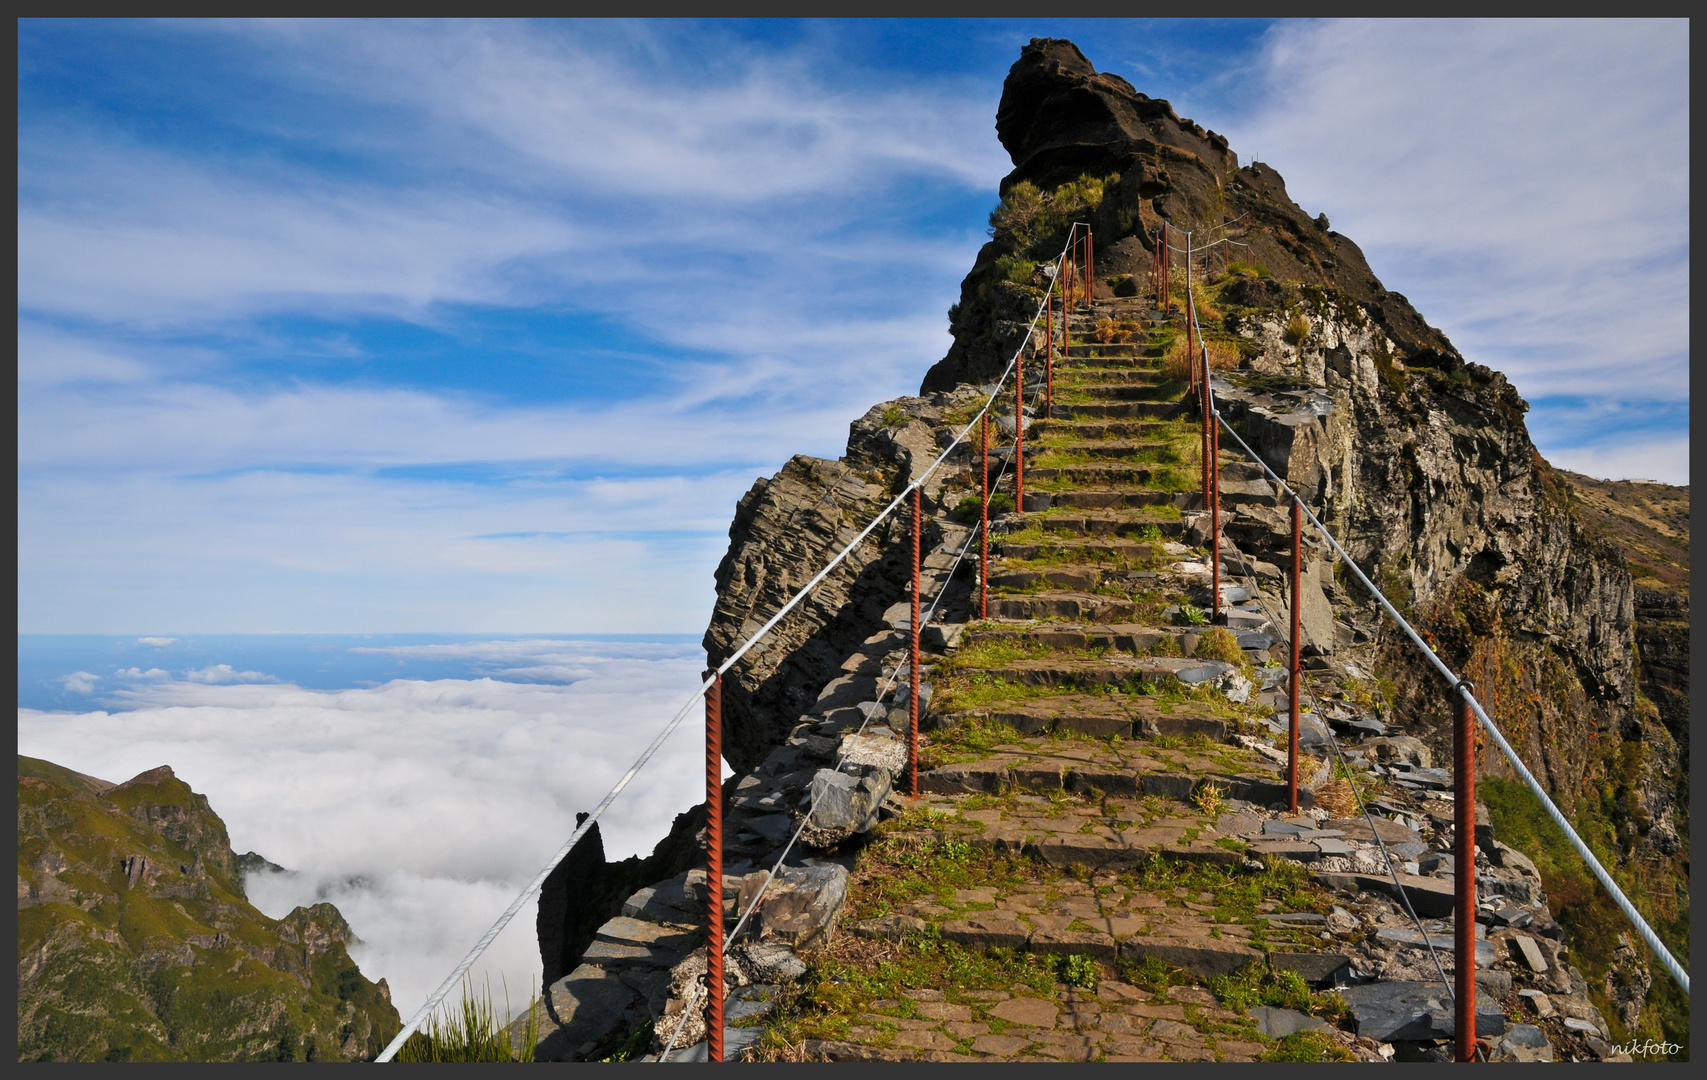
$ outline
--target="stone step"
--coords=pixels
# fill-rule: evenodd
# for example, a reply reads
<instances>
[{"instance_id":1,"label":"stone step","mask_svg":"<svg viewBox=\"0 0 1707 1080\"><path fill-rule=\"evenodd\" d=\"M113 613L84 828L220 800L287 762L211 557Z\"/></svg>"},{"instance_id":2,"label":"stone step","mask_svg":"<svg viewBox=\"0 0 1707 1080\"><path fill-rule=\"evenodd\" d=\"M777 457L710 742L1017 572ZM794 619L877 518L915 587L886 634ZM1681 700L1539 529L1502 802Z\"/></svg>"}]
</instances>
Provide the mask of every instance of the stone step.
<instances>
[{"instance_id":1,"label":"stone step","mask_svg":"<svg viewBox=\"0 0 1707 1080\"><path fill-rule=\"evenodd\" d=\"M1092 510L1127 509L1171 505L1182 509L1202 496L1190 492L1180 493L1157 491L1079 490L1059 492L1026 492L1024 509L1028 514L1056 508Z\"/></svg>"},{"instance_id":2,"label":"stone step","mask_svg":"<svg viewBox=\"0 0 1707 1080\"><path fill-rule=\"evenodd\" d=\"M1168 419L1190 412L1189 407L1179 402L1165 401L1129 401L1125 402L1101 402L1069 405L1057 403L1054 407L1054 420L1130 418L1135 419Z\"/></svg>"},{"instance_id":3,"label":"stone step","mask_svg":"<svg viewBox=\"0 0 1707 1080\"><path fill-rule=\"evenodd\" d=\"M1066 619L1105 623L1130 621L1138 612L1140 605L1134 601L1086 594L1057 593L1044 595L1016 597L990 597L987 605L991 619L1015 621Z\"/></svg>"},{"instance_id":4,"label":"stone step","mask_svg":"<svg viewBox=\"0 0 1707 1080\"><path fill-rule=\"evenodd\" d=\"M1058 434L1063 434L1073 438L1076 445L1094 445L1101 441L1159 436L1177 433L1179 429L1176 424L1157 421L1115 422L1074 422L1056 419L1035 422L1027 431L1035 438Z\"/></svg>"},{"instance_id":5,"label":"stone step","mask_svg":"<svg viewBox=\"0 0 1707 1080\"><path fill-rule=\"evenodd\" d=\"M1032 455L1028 460L1028 476L1033 467L1032 460L1041 462L1045 455L1059 453L1084 454L1095 458L1124 459L1169 446L1168 442L1161 440L1142 442L1127 440L1106 440L1076 439L1070 443L1062 445L1052 441L1048 447L1039 446L1032 449ZM1179 463L1162 463L1147 461L1133 461L1129 464L1153 466Z\"/></svg>"},{"instance_id":6,"label":"stone step","mask_svg":"<svg viewBox=\"0 0 1707 1080\"><path fill-rule=\"evenodd\" d=\"M1059 649L1088 649L1099 648L1136 654L1147 652L1163 642L1177 648L1188 658L1192 655L1201 637L1199 632L1132 624L1098 625L1051 624L1035 628L1011 629L996 627L974 631L967 635L967 641L1011 641ZM1273 647L1273 635L1252 631L1234 631L1242 649L1261 650Z\"/></svg>"},{"instance_id":7,"label":"stone step","mask_svg":"<svg viewBox=\"0 0 1707 1080\"><path fill-rule=\"evenodd\" d=\"M1065 566L1056 568L1007 570L992 573L988 578L991 589L1003 589L1024 590L1039 586L1056 589L1089 591L1096 587L1103 575L1096 568L1084 566Z\"/></svg>"},{"instance_id":8,"label":"stone step","mask_svg":"<svg viewBox=\"0 0 1707 1080\"><path fill-rule=\"evenodd\" d=\"M1048 557L1058 554L1105 559L1144 560L1159 557L1163 554L1158 544L1149 542L1114 540L1094 541L1053 539L1040 542L996 541L993 546L1002 557L1025 560Z\"/></svg>"},{"instance_id":9,"label":"stone step","mask_svg":"<svg viewBox=\"0 0 1707 1080\"><path fill-rule=\"evenodd\" d=\"M1106 656L1100 659L1050 659L1015 661L982 669L989 676L1028 686L1067 686L1086 689L1127 685L1143 681L1152 683L1170 676L1189 686L1211 682L1238 671L1235 666L1219 660L1172 657Z\"/></svg>"},{"instance_id":10,"label":"stone step","mask_svg":"<svg viewBox=\"0 0 1707 1080\"><path fill-rule=\"evenodd\" d=\"M1075 389L1092 386L1145 385L1158 385L1168 380L1160 371L1147 368L1114 369L1101 367L1077 371L1072 367L1058 364L1054 370L1057 383L1070 385ZM1070 383L1067 376L1072 376Z\"/></svg>"},{"instance_id":11,"label":"stone step","mask_svg":"<svg viewBox=\"0 0 1707 1080\"><path fill-rule=\"evenodd\" d=\"M970 718L1007 725L1026 735L1074 732L1099 738L1114 735L1133 740L1201 735L1217 743L1224 741L1229 730L1226 721L1212 715L1204 705L1188 703L1164 706L1138 699L1118 700L1099 695L1061 694L1042 701L1023 702L937 718L945 726ZM1105 791L1112 790L1108 785L1101 785Z\"/></svg>"},{"instance_id":12,"label":"stone step","mask_svg":"<svg viewBox=\"0 0 1707 1080\"><path fill-rule=\"evenodd\" d=\"M1077 383L1071 387L1075 393L1086 395L1102 401L1115 402L1130 402L1171 400L1174 390L1158 380L1154 382L1147 381L1140 384L1118 382Z\"/></svg>"},{"instance_id":13,"label":"stone step","mask_svg":"<svg viewBox=\"0 0 1707 1080\"><path fill-rule=\"evenodd\" d=\"M1027 479L1040 483L1055 481L1080 484L1123 485L1148 485L1160 479L1175 478L1180 467L1168 465L1125 465L1079 464L1059 466L1036 466L1027 468Z\"/></svg>"},{"instance_id":14,"label":"stone step","mask_svg":"<svg viewBox=\"0 0 1707 1080\"><path fill-rule=\"evenodd\" d=\"M1157 358L1146 354L1123 354L1109 356L1087 355L1072 355L1069 361L1058 361L1058 363L1067 363L1074 368L1088 369L1097 368L1113 369L1140 368L1154 370L1154 363Z\"/></svg>"},{"instance_id":15,"label":"stone step","mask_svg":"<svg viewBox=\"0 0 1707 1080\"><path fill-rule=\"evenodd\" d=\"M1048 533L1067 536L1135 536L1153 529L1163 537L1176 538L1183 536L1186 530L1186 522L1179 518L1158 517L1141 511L1136 513L1118 513L1084 515L1069 513L1052 513L1039 519L1016 519L1016 528L1023 528L1034 522ZM999 534L992 532L993 539Z\"/></svg>"}]
</instances>

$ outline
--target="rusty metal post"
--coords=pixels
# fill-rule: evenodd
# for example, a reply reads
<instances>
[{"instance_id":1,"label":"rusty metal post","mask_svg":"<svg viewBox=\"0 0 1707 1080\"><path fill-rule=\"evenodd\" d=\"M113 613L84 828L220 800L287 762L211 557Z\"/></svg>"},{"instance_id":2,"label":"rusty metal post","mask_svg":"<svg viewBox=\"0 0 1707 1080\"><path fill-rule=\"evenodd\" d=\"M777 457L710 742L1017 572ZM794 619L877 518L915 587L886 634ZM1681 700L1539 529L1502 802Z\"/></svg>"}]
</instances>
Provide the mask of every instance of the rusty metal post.
<instances>
[{"instance_id":1,"label":"rusty metal post","mask_svg":"<svg viewBox=\"0 0 1707 1080\"><path fill-rule=\"evenodd\" d=\"M1086 289L1087 311L1094 303L1094 244L1091 232L1087 226L1085 237Z\"/></svg>"},{"instance_id":2,"label":"rusty metal post","mask_svg":"<svg viewBox=\"0 0 1707 1080\"><path fill-rule=\"evenodd\" d=\"M722 1062L724 1049L724 936L722 866L723 843L722 830L721 678L716 672L706 672L713 679L705 695L706 727L706 786L707 808L706 844L707 868L706 881L708 952L707 991L707 1061Z\"/></svg>"},{"instance_id":3,"label":"rusty metal post","mask_svg":"<svg viewBox=\"0 0 1707 1080\"><path fill-rule=\"evenodd\" d=\"M1187 251L1185 265L1185 283L1186 301L1183 311L1186 324L1187 338L1187 355L1194 358L1198 355L1194 345L1193 298L1192 294L1191 279L1192 233L1187 231Z\"/></svg>"},{"instance_id":4,"label":"rusty metal post","mask_svg":"<svg viewBox=\"0 0 1707 1080\"><path fill-rule=\"evenodd\" d=\"M1207 350L1203 350L1204 361L1203 383L1209 454L1211 534L1212 596L1211 622L1219 619L1222 600L1220 590L1221 569L1219 495L1218 424L1215 417L1209 373Z\"/></svg>"},{"instance_id":5,"label":"rusty metal post","mask_svg":"<svg viewBox=\"0 0 1707 1080\"><path fill-rule=\"evenodd\" d=\"M920 564L922 521L920 487L914 487L912 497L910 651L909 718L908 794L915 799L918 795L918 738L920 711L920 588Z\"/></svg>"},{"instance_id":6,"label":"rusty metal post","mask_svg":"<svg viewBox=\"0 0 1707 1080\"><path fill-rule=\"evenodd\" d=\"M1054 294L1056 282L1051 280L1048 287L1045 306L1046 322L1046 371L1049 382L1049 391L1046 397L1046 417L1052 418L1052 367L1053 345L1053 310Z\"/></svg>"},{"instance_id":7,"label":"rusty metal post","mask_svg":"<svg viewBox=\"0 0 1707 1080\"><path fill-rule=\"evenodd\" d=\"M1476 1034L1475 937L1476 915L1475 768L1474 723L1466 692L1473 692L1473 684L1462 679L1454 689L1456 712L1454 730L1455 832L1454 843L1455 907L1454 930L1455 962L1455 1055L1457 1062L1475 1061Z\"/></svg>"},{"instance_id":8,"label":"rusty metal post","mask_svg":"<svg viewBox=\"0 0 1707 1080\"><path fill-rule=\"evenodd\" d=\"M990 490L989 485L989 414L987 408L982 416L980 437L981 447L981 476L980 539L980 564L979 601L980 619L987 619L987 590L989 570L989 556L988 539Z\"/></svg>"},{"instance_id":9,"label":"rusty metal post","mask_svg":"<svg viewBox=\"0 0 1707 1080\"><path fill-rule=\"evenodd\" d=\"M1211 454L1209 436L1209 413L1207 387L1200 371L1200 358L1195 354L1190 354L1190 363L1200 422L1200 447L1202 494L1202 508L1205 513L1209 512L1211 499Z\"/></svg>"},{"instance_id":10,"label":"rusty metal post","mask_svg":"<svg viewBox=\"0 0 1707 1080\"><path fill-rule=\"evenodd\" d=\"M1289 739L1287 777L1289 793L1289 812L1295 815L1299 812L1298 797L1298 771L1301 677L1301 641L1302 543L1302 507L1295 497L1291 506L1292 529L1292 561L1289 596L1290 603L1289 664Z\"/></svg>"},{"instance_id":11,"label":"rusty metal post","mask_svg":"<svg viewBox=\"0 0 1707 1080\"><path fill-rule=\"evenodd\" d=\"M1015 412L1015 459L1016 513L1024 514L1023 496L1024 463L1023 444L1023 402L1024 398L1023 383L1023 349L1016 353L1015 365L1016 383Z\"/></svg>"}]
</instances>

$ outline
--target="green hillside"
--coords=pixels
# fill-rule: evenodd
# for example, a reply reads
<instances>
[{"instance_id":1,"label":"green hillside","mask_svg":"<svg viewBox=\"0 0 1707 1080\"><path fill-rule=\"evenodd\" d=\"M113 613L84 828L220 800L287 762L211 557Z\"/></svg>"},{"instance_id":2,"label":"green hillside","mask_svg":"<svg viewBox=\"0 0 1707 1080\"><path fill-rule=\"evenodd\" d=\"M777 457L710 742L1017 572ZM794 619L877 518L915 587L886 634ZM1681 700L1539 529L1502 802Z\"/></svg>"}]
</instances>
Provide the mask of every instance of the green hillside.
<instances>
[{"instance_id":1,"label":"green hillside","mask_svg":"<svg viewBox=\"0 0 1707 1080\"><path fill-rule=\"evenodd\" d=\"M371 1059L401 1025L385 984L367 981L348 954L349 926L330 903L295 909L281 921L268 918L248 902L224 824L200 795L162 766L116 786L45 761L19 755L18 793L19 1060L163 1060L196 1061Z\"/></svg>"}]
</instances>

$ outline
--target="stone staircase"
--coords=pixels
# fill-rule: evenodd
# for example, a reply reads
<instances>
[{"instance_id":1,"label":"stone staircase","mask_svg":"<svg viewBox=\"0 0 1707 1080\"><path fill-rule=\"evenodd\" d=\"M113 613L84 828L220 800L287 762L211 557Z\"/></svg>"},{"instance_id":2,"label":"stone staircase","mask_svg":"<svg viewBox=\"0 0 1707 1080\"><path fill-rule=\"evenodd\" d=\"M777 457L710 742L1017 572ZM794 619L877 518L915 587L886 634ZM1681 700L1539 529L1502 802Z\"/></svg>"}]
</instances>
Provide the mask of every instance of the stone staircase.
<instances>
[{"instance_id":1,"label":"stone staircase","mask_svg":"<svg viewBox=\"0 0 1707 1080\"><path fill-rule=\"evenodd\" d=\"M974 457L936 491L921 596L943 598L923 640L920 798L903 798L908 685L881 695L905 659L910 604L897 602L762 766L734 782L726 810L726 917L745 909L810 806L814 817L731 954L729 1051L780 1060L1385 1060L1437 1056L1452 1019L1426 944L1452 932L1451 780L1416 740L1392 735L1357 696L1359 631L1333 619L1315 584L1303 611L1320 716L1307 716L1299 816L1287 815L1283 749L1287 686L1269 616L1284 617L1280 583L1291 531L1254 466L1223 455L1223 628L1204 625L1211 597L1194 410L1159 368L1171 332L1131 299L1072 315L1073 353L1055 366L1053 417L1028 422L1025 511L992 522L988 620L976 618L976 532L946 512L978 484ZM702 870L638 892L539 1006L542 1058L577 1059L660 1049L686 1007L686 987L704 970ZM1532 864L1479 829L1480 1033L1503 1060L1614 1056L1578 972L1567 967ZM1374 825L1359 815L1328 754L1330 724L1344 742L1360 788L1379 794ZM703 1059L703 1022L691 1008L679 1044ZM971 415L984 393L969 387L937 404ZM1132 327L1128 342L1094 342L1101 319ZM1400 862L1396 884L1375 844L1377 833ZM1400 899L1428 921L1419 934ZM992 476L1013 448L992 450ZM1026 385L1043 381L1033 359Z\"/></svg>"}]
</instances>

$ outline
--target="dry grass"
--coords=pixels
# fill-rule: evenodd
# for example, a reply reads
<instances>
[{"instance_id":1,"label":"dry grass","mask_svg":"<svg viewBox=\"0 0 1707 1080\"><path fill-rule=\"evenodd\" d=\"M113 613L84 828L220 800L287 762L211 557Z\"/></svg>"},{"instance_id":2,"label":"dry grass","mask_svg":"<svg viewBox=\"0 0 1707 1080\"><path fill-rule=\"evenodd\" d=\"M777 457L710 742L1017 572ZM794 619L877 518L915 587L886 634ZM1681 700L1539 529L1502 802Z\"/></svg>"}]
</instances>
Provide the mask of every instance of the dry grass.
<instances>
[{"instance_id":1,"label":"dry grass","mask_svg":"<svg viewBox=\"0 0 1707 1080\"><path fill-rule=\"evenodd\" d=\"M1316 807L1326 811L1334 818L1339 819L1347 818L1356 813L1357 805L1351 784L1345 778L1336 778L1316 790L1314 803Z\"/></svg>"},{"instance_id":2,"label":"dry grass","mask_svg":"<svg viewBox=\"0 0 1707 1080\"><path fill-rule=\"evenodd\" d=\"M1163 371L1171 379L1182 384L1189 384L1192 379L1191 367L1194 359L1188 355L1185 337L1181 335L1176 337L1163 359ZM1243 360L1236 348L1224 342L1212 340L1205 342L1211 369L1217 371L1236 369Z\"/></svg>"}]
</instances>

